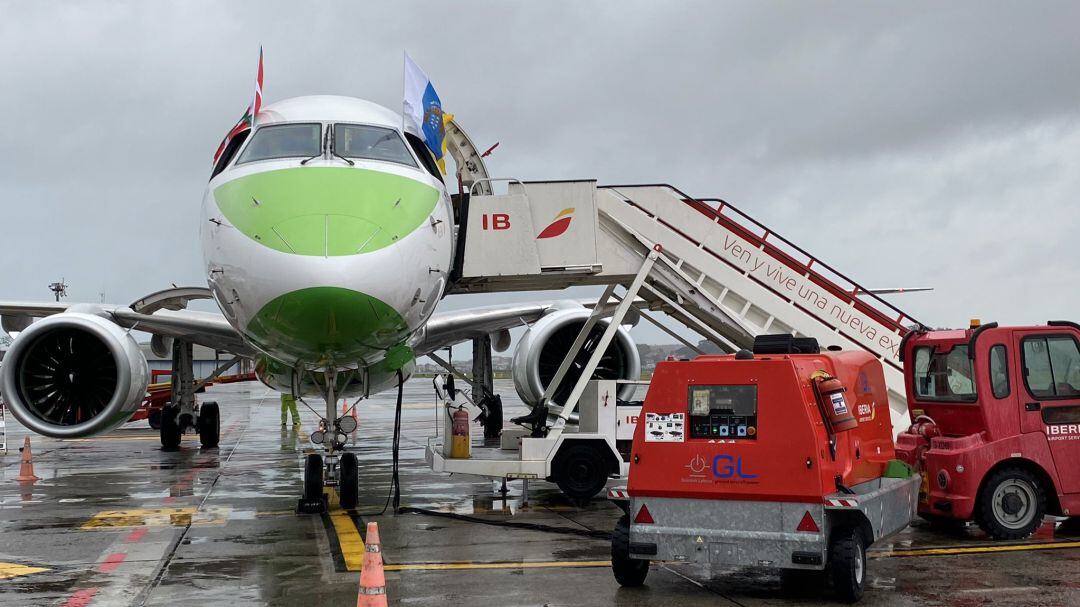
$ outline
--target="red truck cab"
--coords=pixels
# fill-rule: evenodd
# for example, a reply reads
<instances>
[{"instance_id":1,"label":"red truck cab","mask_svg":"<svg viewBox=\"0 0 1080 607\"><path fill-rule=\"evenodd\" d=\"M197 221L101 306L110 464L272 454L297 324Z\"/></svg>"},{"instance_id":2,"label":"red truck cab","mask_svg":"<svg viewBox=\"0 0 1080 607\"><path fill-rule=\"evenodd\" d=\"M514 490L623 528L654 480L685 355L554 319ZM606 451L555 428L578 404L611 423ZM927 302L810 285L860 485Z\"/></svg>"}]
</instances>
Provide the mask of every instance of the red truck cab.
<instances>
[{"instance_id":1,"label":"red truck cab","mask_svg":"<svg viewBox=\"0 0 1080 607\"><path fill-rule=\"evenodd\" d=\"M1000 327L995 323L980 325L975 320L967 330L914 330L905 337L901 347L911 427L897 437L897 456L924 475L918 512L927 520L975 520L982 529L998 540L1025 538L1041 525L1044 515L1077 516L1080 512L1080 324L1056 320L1044 326Z\"/></svg>"}]
</instances>

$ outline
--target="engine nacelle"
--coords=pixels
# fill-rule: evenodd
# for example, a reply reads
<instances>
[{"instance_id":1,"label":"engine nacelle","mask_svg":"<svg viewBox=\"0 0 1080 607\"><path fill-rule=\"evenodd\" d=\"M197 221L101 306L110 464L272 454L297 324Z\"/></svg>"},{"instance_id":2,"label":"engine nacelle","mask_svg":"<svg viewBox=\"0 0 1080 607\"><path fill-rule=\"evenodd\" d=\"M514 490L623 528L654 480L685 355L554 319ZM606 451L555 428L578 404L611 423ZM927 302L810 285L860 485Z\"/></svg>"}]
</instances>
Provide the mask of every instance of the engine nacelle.
<instances>
[{"instance_id":1,"label":"engine nacelle","mask_svg":"<svg viewBox=\"0 0 1080 607\"><path fill-rule=\"evenodd\" d=\"M149 368L139 346L129 333L109 320L93 314L69 311L46 318L31 325L13 341L0 368L0 390L9 409L20 422L34 432L56 438L77 438L107 432L128 421L144 400L149 379Z\"/></svg>"},{"instance_id":2,"label":"engine nacelle","mask_svg":"<svg viewBox=\"0 0 1080 607\"><path fill-rule=\"evenodd\" d=\"M556 309L533 324L518 342L512 361L512 375L517 393L525 404L532 405L539 401L590 314L590 310L580 307ZM592 376L596 379L618 379L635 380L640 377L640 357L635 343L626 328L620 327ZM589 345L598 341L608 322L604 320L597 324L560 387L552 397L555 402L564 403L588 359ZM620 386L617 396L625 400L632 398L636 387L632 385Z\"/></svg>"}]
</instances>

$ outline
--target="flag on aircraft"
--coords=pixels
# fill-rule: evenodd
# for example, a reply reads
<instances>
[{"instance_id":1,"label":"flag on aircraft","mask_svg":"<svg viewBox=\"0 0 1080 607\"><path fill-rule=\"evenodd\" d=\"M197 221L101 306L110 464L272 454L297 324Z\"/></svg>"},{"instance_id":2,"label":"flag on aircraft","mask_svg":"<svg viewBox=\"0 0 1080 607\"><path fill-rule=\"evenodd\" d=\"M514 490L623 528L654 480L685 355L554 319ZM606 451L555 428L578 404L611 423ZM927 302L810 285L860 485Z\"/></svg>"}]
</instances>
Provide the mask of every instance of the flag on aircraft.
<instances>
[{"instance_id":1,"label":"flag on aircraft","mask_svg":"<svg viewBox=\"0 0 1080 607\"><path fill-rule=\"evenodd\" d=\"M230 130L221 142L214 155L213 164L216 165L222 154L227 147L229 143L234 137L247 130L253 128L255 117L261 109L262 104L263 68L263 50L260 45L260 51L257 75L252 103L246 109L242 117Z\"/></svg>"},{"instance_id":2,"label":"flag on aircraft","mask_svg":"<svg viewBox=\"0 0 1080 607\"><path fill-rule=\"evenodd\" d=\"M444 114L440 99L427 75L418 67L406 53L404 57L404 89L403 114L406 130L422 139L434 156L441 171L445 174L445 156L447 145L445 134L445 127L454 117L450 114Z\"/></svg>"}]
</instances>

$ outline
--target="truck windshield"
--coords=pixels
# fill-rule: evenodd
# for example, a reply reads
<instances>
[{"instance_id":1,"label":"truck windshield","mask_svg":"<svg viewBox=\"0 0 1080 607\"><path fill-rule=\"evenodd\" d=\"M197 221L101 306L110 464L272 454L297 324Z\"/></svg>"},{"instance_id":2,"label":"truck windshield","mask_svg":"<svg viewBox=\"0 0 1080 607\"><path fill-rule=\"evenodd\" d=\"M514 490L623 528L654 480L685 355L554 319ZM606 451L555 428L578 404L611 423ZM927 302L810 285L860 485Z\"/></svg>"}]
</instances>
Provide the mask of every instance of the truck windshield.
<instances>
[{"instance_id":1,"label":"truck windshield","mask_svg":"<svg viewBox=\"0 0 1080 607\"><path fill-rule=\"evenodd\" d=\"M322 151L321 140L321 125L317 123L305 123L301 124L291 124L271 125L258 128L237 162L239 164L263 160L286 158L306 158L319 155Z\"/></svg>"},{"instance_id":2,"label":"truck windshield","mask_svg":"<svg viewBox=\"0 0 1080 607\"><path fill-rule=\"evenodd\" d=\"M418 166L397 131L393 129L364 125L335 124L334 129L334 152L344 157L376 160L392 162L413 167Z\"/></svg>"},{"instance_id":3,"label":"truck windshield","mask_svg":"<svg viewBox=\"0 0 1080 607\"><path fill-rule=\"evenodd\" d=\"M915 398L922 401L963 402L976 402L976 392L972 362L968 355L968 345L957 345L947 352L938 352L933 346L916 347L912 372Z\"/></svg>"}]
</instances>

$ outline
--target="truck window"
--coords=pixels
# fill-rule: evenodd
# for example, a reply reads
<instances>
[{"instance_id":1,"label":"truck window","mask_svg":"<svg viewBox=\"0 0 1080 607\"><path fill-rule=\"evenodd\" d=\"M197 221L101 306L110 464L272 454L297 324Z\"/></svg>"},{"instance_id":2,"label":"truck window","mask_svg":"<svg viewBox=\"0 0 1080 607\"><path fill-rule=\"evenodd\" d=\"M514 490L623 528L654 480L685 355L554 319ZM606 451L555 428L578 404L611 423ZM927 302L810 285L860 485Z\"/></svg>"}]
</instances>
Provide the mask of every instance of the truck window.
<instances>
[{"instance_id":1,"label":"truck window","mask_svg":"<svg viewBox=\"0 0 1080 607\"><path fill-rule=\"evenodd\" d=\"M321 136L321 124L314 123L269 125L258 128L236 163L240 164L262 160L285 158L306 158L319 155L322 151Z\"/></svg>"},{"instance_id":2,"label":"truck window","mask_svg":"<svg viewBox=\"0 0 1080 607\"><path fill-rule=\"evenodd\" d=\"M757 385L690 385L688 396L688 411L690 416L691 438L728 438L755 439L757 432Z\"/></svg>"},{"instance_id":3,"label":"truck window","mask_svg":"<svg viewBox=\"0 0 1080 607\"><path fill-rule=\"evenodd\" d=\"M1067 335L1027 337L1022 342L1022 347L1025 382L1029 391L1034 397L1043 399L1066 398L1074 398L1080 396L1080 349L1074 339Z\"/></svg>"},{"instance_id":4,"label":"truck window","mask_svg":"<svg viewBox=\"0 0 1080 607\"><path fill-rule=\"evenodd\" d=\"M957 345L947 352L939 352L932 346L915 347L914 365L912 370L915 398L922 401L960 402L975 402L977 397L971 361L968 357L968 345Z\"/></svg>"},{"instance_id":5,"label":"truck window","mask_svg":"<svg viewBox=\"0 0 1080 607\"><path fill-rule=\"evenodd\" d=\"M1007 354L1006 346L1000 344L992 347L990 351L989 365L992 390L994 397L999 399L1007 397L1010 393L1010 387L1008 371Z\"/></svg>"}]
</instances>

